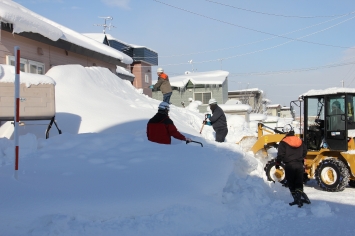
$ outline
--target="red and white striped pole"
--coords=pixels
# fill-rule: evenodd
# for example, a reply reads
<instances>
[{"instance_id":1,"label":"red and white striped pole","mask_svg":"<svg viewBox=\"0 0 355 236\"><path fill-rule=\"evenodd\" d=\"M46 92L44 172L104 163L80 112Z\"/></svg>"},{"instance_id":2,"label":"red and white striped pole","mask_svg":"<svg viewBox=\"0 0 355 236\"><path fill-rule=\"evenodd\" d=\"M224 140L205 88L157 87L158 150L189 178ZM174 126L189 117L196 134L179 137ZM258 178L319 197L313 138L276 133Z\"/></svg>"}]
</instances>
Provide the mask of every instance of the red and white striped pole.
<instances>
[{"instance_id":1,"label":"red and white striped pole","mask_svg":"<svg viewBox=\"0 0 355 236\"><path fill-rule=\"evenodd\" d=\"M17 173L19 165L19 137L18 133L19 121L20 113L19 115L20 97L20 51L18 46L14 46L15 62L15 98L14 121L15 127L14 132L15 152L15 177L17 180L18 175Z\"/></svg>"}]
</instances>

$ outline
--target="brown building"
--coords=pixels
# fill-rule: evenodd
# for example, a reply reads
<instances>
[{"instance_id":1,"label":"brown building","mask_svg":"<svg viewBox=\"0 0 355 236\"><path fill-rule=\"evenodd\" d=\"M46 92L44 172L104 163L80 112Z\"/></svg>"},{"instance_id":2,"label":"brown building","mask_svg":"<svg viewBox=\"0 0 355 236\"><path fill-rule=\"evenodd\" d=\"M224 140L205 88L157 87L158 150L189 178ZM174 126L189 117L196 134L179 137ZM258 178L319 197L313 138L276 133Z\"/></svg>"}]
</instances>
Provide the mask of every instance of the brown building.
<instances>
[{"instance_id":1,"label":"brown building","mask_svg":"<svg viewBox=\"0 0 355 236\"><path fill-rule=\"evenodd\" d=\"M143 93L151 97L152 95L152 91L149 87L152 83L152 71L151 67L158 65L158 53L146 47L126 43L113 37L109 34L99 33L88 33L84 35L93 39L103 44L105 44L133 58L133 62L130 67L130 71L132 74L132 78L125 78L130 80L135 88L142 89Z\"/></svg>"},{"instance_id":2,"label":"brown building","mask_svg":"<svg viewBox=\"0 0 355 236\"><path fill-rule=\"evenodd\" d=\"M1 25L0 34L0 64L14 65L14 46L20 46L21 67L21 71L31 73L44 74L52 67L58 65L73 64L77 64L88 67L93 66L98 66L107 68L115 74L117 66L128 68L133 61L131 57L106 45L101 44L83 35L58 24L47 19L41 17L13 1L10 5L0 2L0 8L6 9L0 12L0 21Z\"/></svg>"}]
</instances>

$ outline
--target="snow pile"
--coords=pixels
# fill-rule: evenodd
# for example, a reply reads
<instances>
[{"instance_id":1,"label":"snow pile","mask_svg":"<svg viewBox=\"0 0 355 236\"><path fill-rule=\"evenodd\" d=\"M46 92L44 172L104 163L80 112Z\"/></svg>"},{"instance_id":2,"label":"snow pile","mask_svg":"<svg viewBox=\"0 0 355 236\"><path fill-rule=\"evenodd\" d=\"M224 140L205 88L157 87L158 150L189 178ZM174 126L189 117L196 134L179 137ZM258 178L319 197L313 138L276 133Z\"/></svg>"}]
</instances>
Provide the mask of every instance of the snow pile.
<instances>
[{"instance_id":1,"label":"snow pile","mask_svg":"<svg viewBox=\"0 0 355 236\"><path fill-rule=\"evenodd\" d=\"M55 82L51 77L47 76L36 74L25 73L20 71L20 83L26 84L26 87L30 87L31 85L46 84L54 84L55 86ZM8 65L0 64L0 83L14 83L15 81L15 67L13 66Z\"/></svg>"},{"instance_id":2,"label":"snow pile","mask_svg":"<svg viewBox=\"0 0 355 236\"><path fill-rule=\"evenodd\" d=\"M340 227L343 235L353 235L354 231L348 215L355 214L353 189L347 189L341 193L330 193L319 191L313 181L305 189L313 203L300 208L287 205L292 200L289 191L280 185L264 181L263 160L256 159L250 152L243 152L240 146L235 144L236 139L253 132L245 126L245 122L241 116L227 116L229 131L226 143L215 143L213 129L207 125L199 135L204 115L187 109L171 106L170 116L179 130L186 136L203 143L203 147L195 143L186 143L173 139L172 145L161 145L147 141L145 132L147 121L156 113L159 102L139 93L129 84L119 79L108 70L101 68L86 68L79 66L59 66L51 69L48 73L56 82L57 120L64 134L59 135L52 132L49 139L37 138L32 132L40 126L26 127L21 130L19 171L18 178L14 178L13 140L0 138L0 184L4 190L0 196L0 227L2 235L123 235L127 236L134 235L197 235L268 235L299 234L301 229L303 235L337 235ZM4 132L0 126L0 137Z\"/></svg>"},{"instance_id":3,"label":"snow pile","mask_svg":"<svg viewBox=\"0 0 355 236\"><path fill-rule=\"evenodd\" d=\"M199 111L198 107L203 104L202 103L201 101L190 101L190 102L185 108L192 111L199 112Z\"/></svg>"},{"instance_id":4,"label":"snow pile","mask_svg":"<svg viewBox=\"0 0 355 236\"><path fill-rule=\"evenodd\" d=\"M190 80L194 85L200 85L217 86L223 84L224 82L227 78L230 72L219 70L216 71L199 72L193 73L188 73L183 75L171 77L169 77L169 79L171 86L180 88L184 88ZM157 81L157 78L151 80L154 85Z\"/></svg>"},{"instance_id":5,"label":"snow pile","mask_svg":"<svg viewBox=\"0 0 355 236\"><path fill-rule=\"evenodd\" d=\"M129 76L134 77L134 75L128 71L128 70L120 66L118 66L117 65L116 70L117 73Z\"/></svg>"}]
</instances>

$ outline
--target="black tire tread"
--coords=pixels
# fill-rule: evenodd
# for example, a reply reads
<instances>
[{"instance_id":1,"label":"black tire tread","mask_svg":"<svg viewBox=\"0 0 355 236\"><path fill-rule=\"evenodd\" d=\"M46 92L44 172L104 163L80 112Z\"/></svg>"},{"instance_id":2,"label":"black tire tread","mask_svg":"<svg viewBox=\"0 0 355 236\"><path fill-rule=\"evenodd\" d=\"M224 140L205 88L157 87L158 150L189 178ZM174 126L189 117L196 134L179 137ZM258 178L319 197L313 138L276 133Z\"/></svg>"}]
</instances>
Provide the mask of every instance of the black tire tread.
<instances>
[{"instance_id":1,"label":"black tire tread","mask_svg":"<svg viewBox=\"0 0 355 236\"><path fill-rule=\"evenodd\" d=\"M318 166L315 172L315 176L318 186L324 190L330 192L338 192L343 191L348 184L349 180L349 171L345 164L341 161L334 158L330 158L332 159L327 159L322 161ZM320 174L321 174L321 170L326 166L330 166L335 169L339 169L338 170L340 174L339 178L340 178L339 182L334 186L329 186L322 182Z\"/></svg>"},{"instance_id":2,"label":"black tire tread","mask_svg":"<svg viewBox=\"0 0 355 236\"><path fill-rule=\"evenodd\" d=\"M270 172L271 168L276 165L276 159L273 159L271 160L265 165L264 170L266 174L268 182L269 181L274 181L271 177ZM285 177L282 181L279 182L284 186L287 187L287 181ZM282 162L280 166L284 169L285 167L283 163Z\"/></svg>"}]
</instances>

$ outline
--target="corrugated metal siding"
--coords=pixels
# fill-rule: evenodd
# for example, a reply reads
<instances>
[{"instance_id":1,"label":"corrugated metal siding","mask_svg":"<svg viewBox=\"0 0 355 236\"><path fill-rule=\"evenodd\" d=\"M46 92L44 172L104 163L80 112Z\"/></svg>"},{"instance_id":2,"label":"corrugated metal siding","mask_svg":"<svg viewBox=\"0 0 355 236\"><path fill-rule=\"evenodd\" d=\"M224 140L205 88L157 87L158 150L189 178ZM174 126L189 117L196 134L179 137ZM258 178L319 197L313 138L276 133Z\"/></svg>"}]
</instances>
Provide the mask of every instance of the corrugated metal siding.
<instances>
[{"instance_id":1,"label":"corrugated metal siding","mask_svg":"<svg viewBox=\"0 0 355 236\"><path fill-rule=\"evenodd\" d=\"M133 59L136 61L143 61L152 65L158 65L158 54L146 48L134 48L133 51Z\"/></svg>"},{"instance_id":2,"label":"corrugated metal siding","mask_svg":"<svg viewBox=\"0 0 355 236\"><path fill-rule=\"evenodd\" d=\"M111 47L116 49L116 50L120 51L129 56L133 58L133 48L128 45L122 43L115 40L109 40L110 45Z\"/></svg>"}]
</instances>

